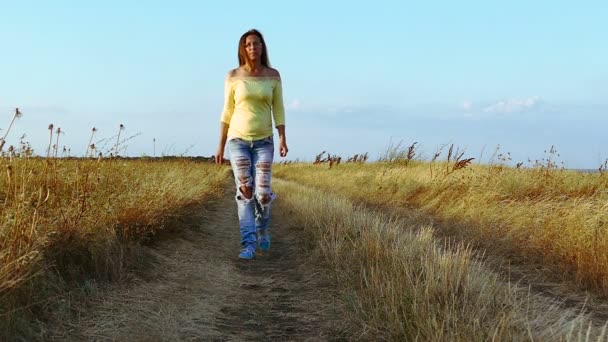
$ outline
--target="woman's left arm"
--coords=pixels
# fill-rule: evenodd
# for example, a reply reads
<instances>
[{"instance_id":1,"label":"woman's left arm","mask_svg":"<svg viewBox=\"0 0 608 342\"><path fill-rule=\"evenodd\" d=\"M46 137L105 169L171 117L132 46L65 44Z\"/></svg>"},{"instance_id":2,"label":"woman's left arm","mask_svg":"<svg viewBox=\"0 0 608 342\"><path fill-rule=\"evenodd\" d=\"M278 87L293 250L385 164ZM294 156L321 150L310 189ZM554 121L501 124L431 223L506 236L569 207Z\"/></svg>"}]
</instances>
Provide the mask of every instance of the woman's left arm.
<instances>
[{"instance_id":1,"label":"woman's left arm","mask_svg":"<svg viewBox=\"0 0 608 342\"><path fill-rule=\"evenodd\" d=\"M282 83L278 71L276 71L276 75L279 79L273 91L273 115L276 127L278 131L279 135L279 153L281 157L285 157L288 153L288 149L286 140L285 127L285 117L283 100L282 87Z\"/></svg>"},{"instance_id":2,"label":"woman's left arm","mask_svg":"<svg viewBox=\"0 0 608 342\"><path fill-rule=\"evenodd\" d=\"M279 153L281 157L285 157L287 155L288 151L287 142L286 143L285 125L278 125L277 128L279 136Z\"/></svg>"}]
</instances>

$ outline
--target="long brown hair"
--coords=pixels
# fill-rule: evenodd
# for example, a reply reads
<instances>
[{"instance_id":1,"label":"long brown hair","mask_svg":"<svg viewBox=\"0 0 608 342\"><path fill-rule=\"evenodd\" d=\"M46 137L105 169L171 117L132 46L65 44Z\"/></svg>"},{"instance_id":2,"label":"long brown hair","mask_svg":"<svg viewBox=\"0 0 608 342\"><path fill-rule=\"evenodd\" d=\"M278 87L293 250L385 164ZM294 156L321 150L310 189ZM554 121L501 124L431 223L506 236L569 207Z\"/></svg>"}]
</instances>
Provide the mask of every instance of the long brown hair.
<instances>
[{"instance_id":1,"label":"long brown hair","mask_svg":"<svg viewBox=\"0 0 608 342\"><path fill-rule=\"evenodd\" d=\"M245 41L248 35L256 35L260 40L262 44L261 64L266 67L270 67L270 64L268 56L266 44L264 39L262 35L259 31L255 29L251 29L243 34L240 38L239 42L238 51L238 56L239 66L248 65L249 63L249 59L246 53L245 46Z\"/></svg>"}]
</instances>

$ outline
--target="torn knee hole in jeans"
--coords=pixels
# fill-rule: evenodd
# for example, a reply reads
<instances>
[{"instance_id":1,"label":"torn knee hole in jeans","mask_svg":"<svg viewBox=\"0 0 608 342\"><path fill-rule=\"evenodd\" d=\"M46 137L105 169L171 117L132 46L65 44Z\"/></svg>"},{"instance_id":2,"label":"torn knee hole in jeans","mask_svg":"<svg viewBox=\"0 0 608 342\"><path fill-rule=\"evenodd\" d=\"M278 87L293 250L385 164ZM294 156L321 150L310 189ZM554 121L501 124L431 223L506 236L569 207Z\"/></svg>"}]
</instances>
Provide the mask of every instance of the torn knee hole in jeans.
<instances>
[{"instance_id":1,"label":"torn knee hole in jeans","mask_svg":"<svg viewBox=\"0 0 608 342\"><path fill-rule=\"evenodd\" d=\"M235 161L236 168L235 172L238 180L240 184L240 189L242 193L248 192L247 188L252 189L252 179L249 174L250 166L250 160L246 158L240 158ZM245 187L245 190L242 189ZM250 197L252 196L247 196Z\"/></svg>"},{"instance_id":2,"label":"torn knee hole in jeans","mask_svg":"<svg viewBox=\"0 0 608 342\"><path fill-rule=\"evenodd\" d=\"M265 205L269 203L270 203L271 199L270 194L262 194L258 196L258 201L259 199L260 204Z\"/></svg>"},{"instance_id":3,"label":"torn knee hole in jeans","mask_svg":"<svg viewBox=\"0 0 608 342\"><path fill-rule=\"evenodd\" d=\"M235 172L236 172L239 185L239 190L237 196L237 200L242 200L247 201L252 199L253 195L252 177L249 175L249 171L251 163L248 158L240 158L235 161L236 168Z\"/></svg>"},{"instance_id":4,"label":"torn knee hole in jeans","mask_svg":"<svg viewBox=\"0 0 608 342\"><path fill-rule=\"evenodd\" d=\"M263 172L270 172L271 170L272 163L270 162L258 162L256 165L256 169Z\"/></svg>"},{"instance_id":5,"label":"torn knee hole in jeans","mask_svg":"<svg viewBox=\"0 0 608 342\"><path fill-rule=\"evenodd\" d=\"M256 169L258 173L256 177L257 187L263 191L261 196L270 196L270 183L271 175L270 177L271 171L271 163L267 162L261 162L256 164Z\"/></svg>"},{"instance_id":6,"label":"torn knee hole in jeans","mask_svg":"<svg viewBox=\"0 0 608 342\"><path fill-rule=\"evenodd\" d=\"M262 193L256 194L256 198L260 205L264 207L268 206L276 197L277 196L273 193L272 192L268 193Z\"/></svg>"},{"instance_id":7,"label":"torn knee hole in jeans","mask_svg":"<svg viewBox=\"0 0 608 342\"><path fill-rule=\"evenodd\" d=\"M252 199L253 198L252 187L249 185L241 183L243 184L239 189L239 194L237 195L237 199L240 200L248 201Z\"/></svg>"},{"instance_id":8,"label":"torn knee hole in jeans","mask_svg":"<svg viewBox=\"0 0 608 342\"><path fill-rule=\"evenodd\" d=\"M241 170L242 169L247 169L251 166L250 161L248 158L238 158L236 161L236 163L237 169Z\"/></svg>"}]
</instances>

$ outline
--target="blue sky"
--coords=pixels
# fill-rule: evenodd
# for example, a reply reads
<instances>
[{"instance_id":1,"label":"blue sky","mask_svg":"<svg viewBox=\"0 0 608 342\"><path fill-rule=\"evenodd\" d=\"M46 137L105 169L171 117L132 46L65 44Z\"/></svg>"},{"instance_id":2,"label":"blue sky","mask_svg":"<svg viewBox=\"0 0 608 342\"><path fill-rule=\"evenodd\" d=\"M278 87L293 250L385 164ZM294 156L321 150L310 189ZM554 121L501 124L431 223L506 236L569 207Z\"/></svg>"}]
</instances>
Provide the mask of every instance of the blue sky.
<instances>
[{"instance_id":1,"label":"blue sky","mask_svg":"<svg viewBox=\"0 0 608 342\"><path fill-rule=\"evenodd\" d=\"M597 168L608 155L608 141L604 133L608 117L608 1L517 1L405 2L401 1L345 2L311 1L294 3L283 1L252 2L150 1L106 1L86 4L79 1L0 1L0 41L3 46L0 71L0 129L6 129L14 106L22 109L23 114L7 138L9 144L16 144L23 133L40 154L46 149L48 123L53 123L66 133L59 139L77 156L85 151L92 126L98 129L97 140L115 135L120 124L126 125L125 136L135 136L126 143L126 155L152 155L156 138L156 154L213 155L217 144L225 73L236 66L237 42L243 31L257 27L266 37L271 62L283 75L290 159L310 160L323 149L344 156L368 152L373 159L382 153L390 142L419 143L424 154L431 155L441 144L454 144L485 163L497 145L513 155L514 162L540 159L551 145L555 145L565 166L573 168Z\"/></svg>"}]
</instances>

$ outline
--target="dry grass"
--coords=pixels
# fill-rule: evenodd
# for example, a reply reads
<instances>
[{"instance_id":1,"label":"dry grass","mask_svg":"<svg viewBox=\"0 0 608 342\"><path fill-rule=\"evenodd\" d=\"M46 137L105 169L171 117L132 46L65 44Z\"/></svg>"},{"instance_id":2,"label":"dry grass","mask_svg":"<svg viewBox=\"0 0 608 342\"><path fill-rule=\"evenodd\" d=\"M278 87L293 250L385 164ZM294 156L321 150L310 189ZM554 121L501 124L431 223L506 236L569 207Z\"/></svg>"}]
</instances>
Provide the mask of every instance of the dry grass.
<instances>
[{"instance_id":1,"label":"dry grass","mask_svg":"<svg viewBox=\"0 0 608 342\"><path fill-rule=\"evenodd\" d=\"M380 163L360 165L339 165L331 169L305 164L293 164L276 167L276 176L345 195L353 200L373 204L400 207L409 206L421 209L437 218L463 224L472 228L457 233L472 241L500 249L506 247L526 257L535 257L548 264L557 266L583 286L608 295L608 200L608 175L599 173L582 173L543 167L528 169L518 169L501 166L466 165L459 169L455 167L458 161L440 162Z\"/></svg>"},{"instance_id":2,"label":"dry grass","mask_svg":"<svg viewBox=\"0 0 608 342\"><path fill-rule=\"evenodd\" d=\"M544 298L532 296L525 290L504 282L481 264L472 260L470 248L460 246L445 249L438 246L431 227L422 225L414 219L405 220L384 216L356 206L347 199L291 182L276 180L275 187L283 200L293 209L292 219L302 222L310 234L346 292L344 296L367 330L366 338L376 340L471 341L494 340L577 340L598 341L606 339L606 327L595 326L583 315L570 310L565 310Z\"/></svg>"},{"instance_id":3,"label":"dry grass","mask_svg":"<svg viewBox=\"0 0 608 342\"><path fill-rule=\"evenodd\" d=\"M0 215L2 219L0 229L0 303L2 330L8 333L27 328L18 327L18 316L44 306L45 302L54 301L48 296L65 281L82 281L86 279L116 279L121 277L125 266L127 249L162 230L164 223L188 204L203 201L221 192L221 187L228 175L228 169L206 164L182 161L160 162L141 160L107 159L85 159L33 158L26 155L17 156L7 155L0 157Z\"/></svg>"}]
</instances>

